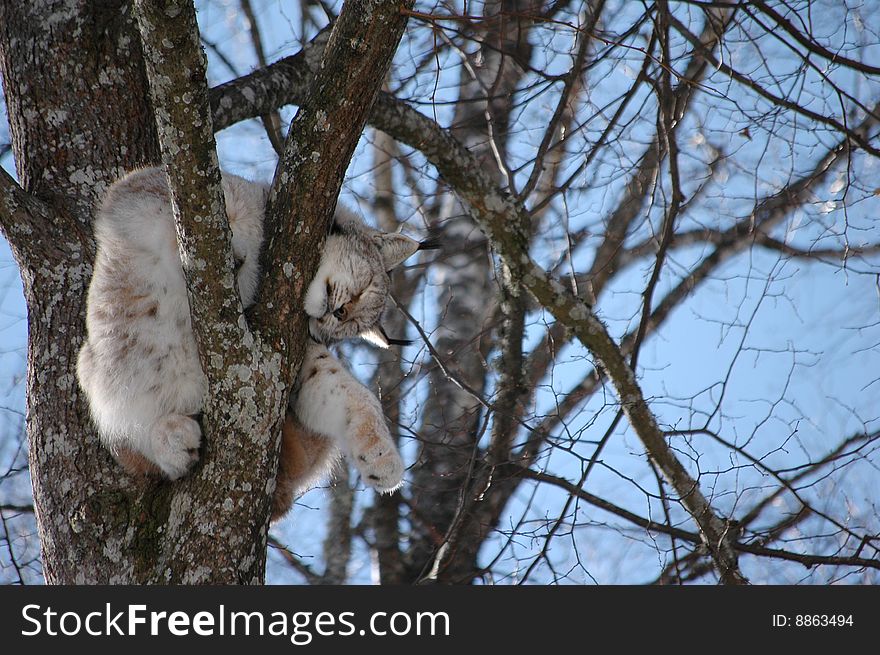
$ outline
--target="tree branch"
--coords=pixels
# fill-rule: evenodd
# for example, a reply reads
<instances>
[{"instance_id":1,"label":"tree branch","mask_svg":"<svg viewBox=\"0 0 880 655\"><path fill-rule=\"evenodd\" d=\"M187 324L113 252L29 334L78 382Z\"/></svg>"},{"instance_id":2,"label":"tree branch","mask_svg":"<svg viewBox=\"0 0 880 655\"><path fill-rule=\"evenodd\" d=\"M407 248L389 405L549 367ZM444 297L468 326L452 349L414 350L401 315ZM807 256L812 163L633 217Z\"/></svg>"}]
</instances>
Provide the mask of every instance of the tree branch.
<instances>
[{"instance_id":1,"label":"tree branch","mask_svg":"<svg viewBox=\"0 0 880 655\"><path fill-rule=\"evenodd\" d=\"M0 230L9 243L22 272L29 264L33 265L43 259L42 249L37 247L43 241L50 238L53 212L48 206L22 189L7 171L0 166Z\"/></svg>"},{"instance_id":2,"label":"tree branch","mask_svg":"<svg viewBox=\"0 0 880 655\"><path fill-rule=\"evenodd\" d=\"M308 584L314 585L318 585L322 584L322 576L317 573L286 546L281 543L275 536L268 537L268 545L278 551L279 553L291 566L295 570L303 576Z\"/></svg>"},{"instance_id":3,"label":"tree branch","mask_svg":"<svg viewBox=\"0 0 880 655\"><path fill-rule=\"evenodd\" d=\"M608 282L625 264L625 257L629 251L624 248L623 244L634 222L639 215L653 191L665 153L661 149L660 131L658 130L633 171L615 208L605 222L605 229L601 243L597 246L592 265L586 274L574 279L580 296L595 304ZM672 120L678 122L683 117L708 70L706 59L698 53L694 53L689 62L680 82L672 93ZM533 351L528 364L534 375L533 388L544 375L555 358L548 355L559 351L552 344L567 340L564 327L558 324L550 327L546 337ZM700 37L701 43L713 51L720 46L724 34L732 21L733 11L714 9L706 13L706 21ZM650 59L646 57L638 79L646 79L648 63ZM532 449L541 445L533 440ZM571 247L575 247L581 238L577 238ZM657 250L656 245L649 253L654 254Z\"/></svg>"},{"instance_id":4,"label":"tree branch","mask_svg":"<svg viewBox=\"0 0 880 655\"><path fill-rule=\"evenodd\" d=\"M205 62L191 0L137 0L138 17L166 169L170 184L195 333L211 399L222 399L223 412L213 412L210 401L205 416L209 434L220 442L218 448L209 447L198 478L206 481L197 488L213 502L206 504L222 514L229 499L248 524L235 532L242 548L230 548L230 566L248 567L234 572L243 581L260 581L264 571L269 501L268 494L244 493L255 488L264 489L277 468L277 439L291 385L305 349L307 322L301 309L304 292L316 269L341 182L375 94L387 70L405 25L398 3L387 0L348 0L333 28L312 93L295 118L269 195L264 232L268 242L263 254L264 281L253 319L254 333L248 329L235 288L229 229L224 207L205 77ZM172 548L184 550L196 547L201 538L217 538L208 534L180 539ZM248 372L247 376L227 374L232 365ZM192 572L183 571L183 581L198 581ZM225 580L220 564L211 579ZM245 383L251 393L237 393ZM221 460L215 467L211 454ZM250 543L251 552L240 552Z\"/></svg>"},{"instance_id":5,"label":"tree branch","mask_svg":"<svg viewBox=\"0 0 880 655\"><path fill-rule=\"evenodd\" d=\"M556 486L591 505L621 518L648 531L662 534L694 544L701 544L700 535L642 517L616 505L602 498L589 493L577 485L557 476L514 465L510 466L515 469L515 474L525 478ZM826 555L794 553L786 550L769 548L761 544L735 542L734 546L736 550L758 556L798 562L809 568L818 565L840 565L880 569L880 560L864 558L854 555L832 556Z\"/></svg>"},{"instance_id":6,"label":"tree branch","mask_svg":"<svg viewBox=\"0 0 880 655\"><path fill-rule=\"evenodd\" d=\"M241 322L242 308L235 287L234 264L231 249L231 233L227 219L205 82L206 63L199 41L194 7L189 0L137 0L136 5L153 101L157 108L156 119L162 153L173 204L182 264L187 281L189 300L203 368L211 383L225 377L230 349L237 360L248 333Z\"/></svg>"},{"instance_id":7,"label":"tree branch","mask_svg":"<svg viewBox=\"0 0 880 655\"><path fill-rule=\"evenodd\" d=\"M156 564L156 580L167 579L167 568L172 580L183 582L261 582L264 576L266 539L271 492L253 493L251 489L265 490L277 467L278 429L287 397L285 381L278 379L279 354L264 351L245 323L236 289L230 232L221 185L205 78L206 60L201 49L195 11L192 0L138 0L135 5L166 176L168 180L194 332L207 385L205 408L205 457L197 471L174 487L200 499L181 511L183 518L167 513L168 524L162 534L163 552ZM211 515L212 520L198 522L226 534L228 558L209 571L187 565L204 546L220 536L209 529L196 532L175 526L194 524L194 516ZM248 374L228 375L234 365ZM251 394L239 393L246 386Z\"/></svg>"},{"instance_id":8,"label":"tree branch","mask_svg":"<svg viewBox=\"0 0 880 655\"><path fill-rule=\"evenodd\" d=\"M307 285L316 269L323 241L329 228L344 174L402 35L407 19L399 12L400 4L392 0L348 0L336 21L321 56L318 72L310 86L311 90L291 124L286 145L272 184L267 207L266 246L263 256L265 275L254 317L255 322L275 344L294 344L295 353L285 352L285 369L298 366L307 323L293 320L300 310ZM297 55L301 67L311 54L319 55L314 45ZM304 68L299 68L301 84L307 79ZM268 95L273 83L268 82L264 90ZM285 84L285 80L276 78L273 82Z\"/></svg>"},{"instance_id":9,"label":"tree branch","mask_svg":"<svg viewBox=\"0 0 880 655\"><path fill-rule=\"evenodd\" d=\"M851 142L875 157L880 157L880 148L875 147L864 135L842 123L834 118L823 115L786 98L775 95L750 78L717 59L714 54L706 49L695 35L687 29L685 25L672 16L669 21L681 35L686 39L718 70L745 87L750 89L776 106L783 107L843 134L847 135ZM871 112L876 113L878 108L874 107Z\"/></svg>"},{"instance_id":10,"label":"tree branch","mask_svg":"<svg viewBox=\"0 0 880 655\"><path fill-rule=\"evenodd\" d=\"M672 246L687 245L700 241L715 244L715 248L661 299L646 322L646 336L658 328L675 308L721 265L756 242L762 243L764 232L773 229L794 209L809 199L811 190L823 182L847 152L845 137L822 155L809 172L791 182L778 192L757 201L750 212L727 230L713 231L696 230L684 232L674 236ZM605 374L592 370L557 403L557 412L543 421L536 429L536 440L548 434L572 411L599 387ZM625 251L618 259L618 266L625 266L642 257L655 252L658 246L656 239L652 238ZM621 351L625 356L631 352L636 332L629 332L621 341ZM856 129L866 131L875 121L869 114ZM562 338L563 329L555 325L550 328L557 340Z\"/></svg>"},{"instance_id":11,"label":"tree branch","mask_svg":"<svg viewBox=\"0 0 880 655\"><path fill-rule=\"evenodd\" d=\"M819 565L841 565L880 569L880 559L869 559L856 556L832 556L795 553L779 549L772 549L760 545L741 543L736 545L738 550L755 555L798 562L809 568Z\"/></svg>"},{"instance_id":12,"label":"tree branch","mask_svg":"<svg viewBox=\"0 0 880 655\"><path fill-rule=\"evenodd\" d=\"M752 0L752 3L743 3L742 8L748 15L754 18L750 5L769 16L787 33L810 52L817 54L831 62L871 75L880 75L880 68L849 58L840 52L833 52L824 47L814 39L808 38L787 19L761 0Z\"/></svg>"},{"instance_id":13,"label":"tree branch","mask_svg":"<svg viewBox=\"0 0 880 655\"><path fill-rule=\"evenodd\" d=\"M249 24L249 30L256 57L260 67L265 67L267 63L262 43L262 39L257 21L250 0L240 0L240 6ZM277 109L260 117L263 124L268 138L277 155L281 156L283 149L283 141L281 131L281 117Z\"/></svg>"},{"instance_id":14,"label":"tree branch","mask_svg":"<svg viewBox=\"0 0 880 655\"><path fill-rule=\"evenodd\" d=\"M648 531L661 533L695 544L701 544L701 539L699 534L647 519L618 506L602 498L589 493L581 487L563 478L543 472L511 464L514 474L524 478L553 485L580 499L585 501L591 505L628 521Z\"/></svg>"},{"instance_id":15,"label":"tree branch","mask_svg":"<svg viewBox=\"0 0 880 655\"><path fill-rule=\"evenodd\" d=\"M398 138L421 150L447 181L469 205L474 217L512 273L537 300L564 325L597 357L617 390L624 411L649 454L658 464L698 524L723 580L736 583L744 581L736 563L736 554L731 547L725 522L715 515L698 485L673 454L647 405L631 370L604 325L588 306L557 282L531 259L526 249L528 238L518 226L528 223L522 219L525 209L497 187L469 152L426 117L406 116L401 122L385 125Z\"/></svg>"},{"instance_id":16,"label":"tree branch","mask_svg":"<svg viewBox=\"0 0 880 655\"><path fill-rule=\"evenodd\" d=\"M333 27L333 22L319 33L297 54L284 58L244 76L210 89L210 100L215 131L219 131L239 122L263 115L288 104L301 104L307 94L314 71L319 68L322 55Z\"/></svg>"}]
</instances>

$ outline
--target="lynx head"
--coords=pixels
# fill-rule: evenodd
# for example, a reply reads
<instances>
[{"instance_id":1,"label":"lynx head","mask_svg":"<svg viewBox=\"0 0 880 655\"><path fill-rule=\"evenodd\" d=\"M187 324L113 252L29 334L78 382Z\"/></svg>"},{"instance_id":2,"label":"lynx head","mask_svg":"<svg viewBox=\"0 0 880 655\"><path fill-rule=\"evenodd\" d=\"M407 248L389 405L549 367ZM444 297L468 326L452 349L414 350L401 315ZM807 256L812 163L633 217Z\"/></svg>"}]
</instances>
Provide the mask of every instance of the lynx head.
<instances>
[{"instance_id":1,"label":"lynx head","mask_svg":"<svg viewBox=\"0 0 880 655\"><path fill-rule=\"evenodd\" d=\"M317 273L307 291L304 310L310 317L309 325L311 336L323 343L359 337L386 349L390 343L379 322L389 294L389 272L418 250L436 247L430 243L421 243L401 234L379 232L364 225L354 216L343 209L338 209L334 225L327 239Z\"/></svg>"}]
</instances>

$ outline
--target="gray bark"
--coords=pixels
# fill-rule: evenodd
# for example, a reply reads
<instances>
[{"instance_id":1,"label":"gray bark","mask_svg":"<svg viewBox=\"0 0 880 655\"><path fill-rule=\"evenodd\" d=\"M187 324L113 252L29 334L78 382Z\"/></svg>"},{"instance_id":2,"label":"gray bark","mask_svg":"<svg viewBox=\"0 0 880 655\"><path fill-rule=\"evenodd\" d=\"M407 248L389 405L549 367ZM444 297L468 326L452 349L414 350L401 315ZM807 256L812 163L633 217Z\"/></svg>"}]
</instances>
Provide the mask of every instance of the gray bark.
<instances>
[{"instance_id":1,"label":"gray bark","mask_svg":"<svg viewBox=\"0 0 880 655\"><path fill-rule=\"evenodd\" d=\"M0 175L0 223L22 271L29 317L28 424L30 466L47 583L190 582L261 582L264 575L268 499L274 474L277 428L304 344L305 323L296 311L323 240L343 174L406 23L395 2L348 2L336 25L336 40L327 47L311 101L299 113L274 190L263 298L272 311L258 308L253 318L254 336L241 326L241 309L228 284L232 270L226 223L219 198L202 58L190 2L141 2L141 27L150 46L149 68L145 64L130 7L126 2L88 3L66 2L0 3L0 62L21 188L7 174ZM201 324L197 336L215 398L206 410L206 459L197 474L173 484L134 485L98 443L76 383L75 362L83 338L85 297L94 249L90 228L91 208L108 184L128 169L158 162L160 152L147 85L147 68L153 79L153 96L162 106L159 133L168 164L177 148L170 171L182 248L224 273L209 279L187 270L193 316L218 315L220 320ZM247 403L224 367L245 363L253 375L253 388L267 392L263 407ZM244 410L236 423L222 419L222 403ZM320 198L305 204L302 195L320 188ZM204 234L195 217L214 217ZM314 135L316 123L334 127ZM195 182L203 172L212 184ZM287 185L293 175L300 186Z\"/></svg>"},{"instance_id":2,"label":"gray bark","mask_svg":"<svg viewBox=\"0 0 880 655\"><path fill-rule=\"evenodd\" d=\"M159 554L150 581L260 583L265 575L266 540L272 487L265 484L276 472L279 428L291 381L282 379L282 354L249 330L235 289L233 259L208 102L205 75L206 61L201 50L195 12L190 0L159 2L140 0L135 5L152 99L157 108L156 123L173 206L192 320L202 366L208 383L204 411L204 458L193 474L175 485L167 519L159 540Z\"/></svg>"},{"instance_id":3,"label":"gray bark","mask_svg":"<svg viewBox=\"0 0 880 655\"><path fill-rule=\"evenodd\" d=\"M127 579L134 571L134 553L152 550L156 524L135 520L150 508L98 442L76 382L74 367L83 336L85 297L95 247L88 229L91 207L105 187L124 170L158 161L158 142L152 126L150 102L126 102L131 98L147 98L147 89L139 43L130 11L124 2L84 3L60 2L0 3L0 63L19 181L24 191L17 190L11 178L4 181L4 200L24 198L22 214L3 216L4 233L11 245L22 274L29 320L27 403L30 472L43 554L43 571L47 582L113 582Z\"/></svg>"}]
</instances>

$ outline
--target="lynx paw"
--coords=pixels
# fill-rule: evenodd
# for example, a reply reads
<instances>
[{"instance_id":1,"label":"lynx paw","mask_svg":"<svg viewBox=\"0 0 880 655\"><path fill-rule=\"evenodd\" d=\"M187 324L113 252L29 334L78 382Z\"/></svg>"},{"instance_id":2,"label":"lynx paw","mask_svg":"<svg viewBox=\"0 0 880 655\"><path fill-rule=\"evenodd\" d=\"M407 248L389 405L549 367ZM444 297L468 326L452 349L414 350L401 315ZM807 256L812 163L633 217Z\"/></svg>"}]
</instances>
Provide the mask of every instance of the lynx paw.
<instances>
[{"instance_id":1,"label":"lynx paw","mask_svg":"<svg viewBox=\"0 0 880 655\"><path fill-rule=\"evenodd\" d=\"M378 431L375 426L364 425L357 431L352 448L352 461L367 484L381 493L389 493L395 490L401 485L404 471L404 466L400 456L394 444L388 435L383 422Z\"/></svg>"},{"instance_id":2,"label":"lynx paw","mask_svg":"<svg viewBox=\"0 0 880 655\"><path fill-rule=\"evenodd\" d=\"M154 446L155 462L170 479L174 480L180 478L188 472L199 458L198 452L201 440L201 429L198 423L190 417L181 415L172 415L164 418L157 424L154 439Z\"/></svg>"},{"instance_id":3,"label":"lynx paw","mask_svg":"<svg viewBox=\"0 0 880 655\"><path fill-rule=\"evenodd\" d=\"M380 493L390 493L397 489L402 483L404 468L403 463L395 447L391 443L383 444L379 447L355 456L355 465L366 483Z\"/></svg>"}]
</instances>

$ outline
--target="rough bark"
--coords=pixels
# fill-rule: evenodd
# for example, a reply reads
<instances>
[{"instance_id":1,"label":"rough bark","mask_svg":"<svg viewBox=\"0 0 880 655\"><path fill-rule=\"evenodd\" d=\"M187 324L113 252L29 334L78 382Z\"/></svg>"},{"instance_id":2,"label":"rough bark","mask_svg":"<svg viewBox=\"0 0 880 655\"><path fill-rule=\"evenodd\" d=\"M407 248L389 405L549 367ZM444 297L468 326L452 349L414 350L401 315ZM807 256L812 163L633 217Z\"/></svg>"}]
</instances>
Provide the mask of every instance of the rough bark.
<instances>
[{"instance_id":1,"label":"rough bark","mask_svg":"<svg viewBox=\"0 0 880 655\"><path fill-rule=\"evenodd\" d=\"M220 317L202 324L196 336L215 398L206 415L206 455L196 475L173 484L133 485L99 445L77 387L74 367L83 336L85 296L94 249L89 226L92 205L110 182L126 170L159 161L159 149L143 56L129 5L125 2L89 3L69 2L3 3L0 7L0 59L21 189L7 174L1 177L0 223L21 268L29 314L28 428L33 485L46 581L59 583L172 582L261 582L264 574L266 524L274 470L276 424L303 349L305 322L296 308L314 267L344 171L406 23L395 2L347 2L337 25L338 37L327 49L310 104L300 110L274 190L264 300L252 323L260 329L249 333L233 290L227 228L218 188L204 75L191 3L141 2L141 26L151 47L149 60L162 144L176 202L181 248L197 266L187 271L193 317ZM247 387L228 373L231 365L252 374ZM307 204L302 196L319 189L318 201ZM293 176L300 176L297 189L285 189ZM258 407L254 393L267 392Z\"/></svg>"},{"instance_id":2,"label":"rough bark","mask_svg":"<svg viewBox=\"0 0 880 655\"><path fill-rule=\"evenodd\" d=\"M0 3L0 62L18 176L24 191L14 189L12 180L4 181L3 229L19 264L25 291L29 322L27 404L30 470L43 555L43 573L49 583L124 581L133 569L136 554L152 549L151 525L136 522L145 509L142 500L98 442L76 382L74 366L84 331L84 306L94 247L88 228L91 206L108 184L124 170L158 161L158 143L152 125L152 111L148 101L129 102L131 98L148 97L140 48L130 11L124 2L86 3L68 2ZM19 207L29 216L8 212L11 198L27 198ZM35 197L45 204L39 212Z\"/></svg>"},{"instance_id":3,"label":"rough bark","mask_svg":"<svg viewBox=\"0 0 880 655\"><path fill-rule=\"evenodd\" d=\"M195 12L191 0L160 2L145 0L135 3L148 76L163 159L169 183L194 330L207 385L203 425L204 455L194 474L175 484L169 514L162 532L153 581L232 583L260 583L264 578L268 516L273 486L265 483L273 478L277 467L278 436L290 382L282 379L281 354L249 331L234 285L233 260L208 102L204 55L201 50ZM213 564L205 566L207 554Z\"/></svg>"}]
</instances>

